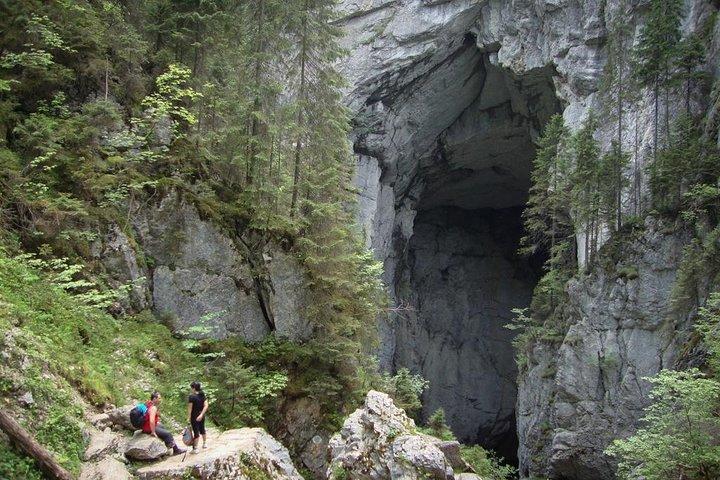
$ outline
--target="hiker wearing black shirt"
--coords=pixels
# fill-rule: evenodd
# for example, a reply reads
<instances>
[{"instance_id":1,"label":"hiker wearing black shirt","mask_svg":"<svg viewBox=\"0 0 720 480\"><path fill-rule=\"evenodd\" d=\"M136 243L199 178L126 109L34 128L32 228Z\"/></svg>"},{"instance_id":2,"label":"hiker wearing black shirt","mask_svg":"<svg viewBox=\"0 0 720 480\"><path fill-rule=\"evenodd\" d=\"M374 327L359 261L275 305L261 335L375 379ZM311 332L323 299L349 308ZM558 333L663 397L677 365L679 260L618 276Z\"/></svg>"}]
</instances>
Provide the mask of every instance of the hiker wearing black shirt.
<instances>
[{"instance_id":1,"label":"hiker wearing black shirt","mask_svg":"<svg viewBox=\"0 0 720 480\"><path fill-rule=\"evenodd\" d=\"M193 451L195 453L200 435L202 435L203 441L203 448L206 448L205 415L209 405L205 394L203 391L199 382L195 381L190 384L192 392L188 399L188 420L193 431Z\"/></svg>"}]
</instances>

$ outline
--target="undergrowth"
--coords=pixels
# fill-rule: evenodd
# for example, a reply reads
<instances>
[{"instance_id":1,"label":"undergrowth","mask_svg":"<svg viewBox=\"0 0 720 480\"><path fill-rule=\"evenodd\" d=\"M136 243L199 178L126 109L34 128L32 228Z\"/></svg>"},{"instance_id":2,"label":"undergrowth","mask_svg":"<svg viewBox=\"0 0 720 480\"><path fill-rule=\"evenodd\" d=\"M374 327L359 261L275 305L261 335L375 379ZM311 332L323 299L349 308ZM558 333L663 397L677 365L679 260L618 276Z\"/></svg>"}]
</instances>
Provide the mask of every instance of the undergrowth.
<instances>
[{"instance_id":1,"label":"undergrowth","mask_svg":"<svg viewBox=\"0 0 720 480\"><path fill-rule=\"evenodd\" d=\"M82 417L89 404L98 407L123 404L133 399L144 399L154 389L169 393L176 392L176 384L186 383L200 371L200 361L184 349L179 341L172 337L168 329L144 314L136 318L117 319L97 308L89 306L57 284L49 280L48 275L29 265L25 257L11 257L6 250L0 249L0 331L6 332L1 341L9 360L0 365L0 396L11 409L15 410L20 421L39 441L53 452L60 463L72 472L78 472L83 449ZM10 478L35 478L24 459L5 447L0 452L0 472ZM164 417L185 418L186 399L180 395L166 394L163 411ZM15 399L29 392L34 400L26 409L15 408Z\"/></svg>"}]
</instances>

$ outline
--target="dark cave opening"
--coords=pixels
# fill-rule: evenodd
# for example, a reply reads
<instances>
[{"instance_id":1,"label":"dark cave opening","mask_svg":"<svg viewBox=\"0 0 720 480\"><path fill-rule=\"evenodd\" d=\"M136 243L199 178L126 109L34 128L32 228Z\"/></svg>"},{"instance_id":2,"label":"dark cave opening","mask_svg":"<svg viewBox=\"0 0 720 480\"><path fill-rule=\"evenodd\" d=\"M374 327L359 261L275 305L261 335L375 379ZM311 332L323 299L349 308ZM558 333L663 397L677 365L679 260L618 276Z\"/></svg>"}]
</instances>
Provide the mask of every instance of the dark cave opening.
<instances>
[{"instance_id":1,"label":"dark cave opening","mask_svg":"<svg viewBox=\"0 0 720 480\"><path fill-rule=\"evenodd\" d=\"M380 361L384 368L395 371L404 367L427 378L431 387L423 394L423 420L442 407L449 425L460 441L488 448L517 466L518 438L516 428L517 373L512 343L513 332L503 327L513 318L512 309L527 307L542 272L542 258L522 258L517 252L523 232L521 215L528 195L535 143L545 123L562 108L555 92L553 67L539 68L519 76L492 63L494 53L479 50L468 37L435 66L402 86L394 79L379 83L357 124L373 126L368 133L359 134L354 146L365 168L360 185L372 185L371 179L378 178L377 188L361 187L370 209L376 206L377 213L364 213L363 221L373 233L369 241L384 261L386 277L395 304L409 306L381 327Z\"/></svg>"},{"instance_id":2,"label":"dark cave opening","mask_svg":"<svg viewBox=\"0 0 720 480\"><path fill-rule=\"evenodd\" d=\"M525 258L516 253L523 232L521 219L522 207L517 206L498 209L485 208L469 210L452 206L446 206L419 211L415 220L414 234L409 243L407 258L408 280L415 302L415 320L420 329L413 332L413 342L423 344L420 362L423 375L431 381L431 388L425 393L423 417L428 418L437 408L444 408L448 422L458 439L466 443L479 444L496 452L510 463L517 464L518 443L515 418L516 382L517 372L512 348L513 332L504 327L512 320L512 309L529 305L533 289L540 277L542 260L538 258Z\"/></svg>"},{"instance_id":3,"label":"dark cave opening","mask_svg":"<svg viewBox=\"0 0 720 480\"><path fill-rule=\"evenodd\" d=\"M480 92L437 137L434 147L420 162L409 189L415 196L415 213L412 230L395 274L395 294L414 309L395 333L394 367L409 367L430 381L430 386L424 395L423 421L439 408L444 408L448 424L460 441L491 449L511 464L517 465L518 437L516 427L517 372L512 343L514 333L505 327L513 318L512 310L529 306L534 288L542 274L542 258L524 258L517 253L523 233L522 213L530 185L530 174L537 136L551 115L560 110L553 88L550 69L539 70L531 75L519 78L490 64L486 55L479 64L483 79Z\"/></svg>"}]
</instances>

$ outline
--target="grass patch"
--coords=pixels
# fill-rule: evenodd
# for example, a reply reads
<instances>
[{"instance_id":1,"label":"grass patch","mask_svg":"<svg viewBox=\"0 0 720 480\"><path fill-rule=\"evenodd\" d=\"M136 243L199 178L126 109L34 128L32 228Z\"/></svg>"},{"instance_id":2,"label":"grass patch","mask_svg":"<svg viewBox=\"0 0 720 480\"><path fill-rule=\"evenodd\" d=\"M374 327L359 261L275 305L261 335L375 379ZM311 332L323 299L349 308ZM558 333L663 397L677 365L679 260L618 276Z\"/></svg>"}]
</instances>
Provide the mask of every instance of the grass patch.
<instances>
[{"instance_id":1,"label":"grass patch","mask_svg":"<svg viewBox=\"0 0 720 480\"><path fill-rule=\"evenodd\" d=\"M99 309L90 307L49 280L44 273L28 265L22 258L13 258L0 249L0 331L9 333L0 339L3 349L10 354L10 360L0 365L0 394L11 407L14 397L26 392L32 393L34 403L21 411L24 425L39 441L53 452L60 463L71 472L78 473L84 447L82 429L84 402L100 407L110 404L121 405L135 398L145 398L153 388L164 393L166 399L162 408L164 417L183 419L186 411L186 400L179 390L201 373L201 362L184 348L166 327L156 322L149 313L133 318L117 319ZM18 454L7 448L0 449L0 478L38 478L26 472L28 463Z\"/></svg>"}]
</instances>

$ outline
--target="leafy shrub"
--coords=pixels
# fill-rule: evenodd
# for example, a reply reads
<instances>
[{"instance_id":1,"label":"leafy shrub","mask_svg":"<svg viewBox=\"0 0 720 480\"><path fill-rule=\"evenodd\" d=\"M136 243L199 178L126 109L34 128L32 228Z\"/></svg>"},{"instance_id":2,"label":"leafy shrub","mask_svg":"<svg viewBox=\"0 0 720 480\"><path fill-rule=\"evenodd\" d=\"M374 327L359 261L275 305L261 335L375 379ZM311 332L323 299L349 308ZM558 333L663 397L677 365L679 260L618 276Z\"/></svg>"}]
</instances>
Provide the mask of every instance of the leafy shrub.
<instances>
[{"instance_id":1,"label":"leafy shrub","mask_svg":"<svg viewBox=\"0 0 720 480\"><path fill-rule=\"evenodd\" d=\"M461 450L462 458L472 467L473 471L483 479L492 480L509 480L516 477L516 469L511 466L503 464L501 459L499 459L489 452L479 446L468 446L462 445Z\"/></svg>"},{"instance_id":2,"label":"leafy shrub","mask_svg":"<svg viewBox=\"0 0 720 480\"><path fill-rule=\"evenodd\" d=\"M446 441L455 440L455 436L447 424L446 421L444 409L440 408L433 413L428 419L427 423L427 427L424 432Z\"/></svg>"},{"instance_id":3,"label":"leafy shrub","mask_svg":"<svg viewBox=\"0 0 720 480\"><path fill-rule=\"evenodd\" d=\"M710 480L720 477L720 447L717 442L720 429L720 419L717 415L717 410L720 405L720 383L703 375L700 371L694 369L687 371L663 371L656 377L649 379L654 386L650 396L653 402L646 410L643 420L645 426L628 439L615 441L607 450L608 454L619 458L618 474L622 478L628 479L643 478L647 480L666 480L672 478Z\"/></svg>"}]
</instances>

